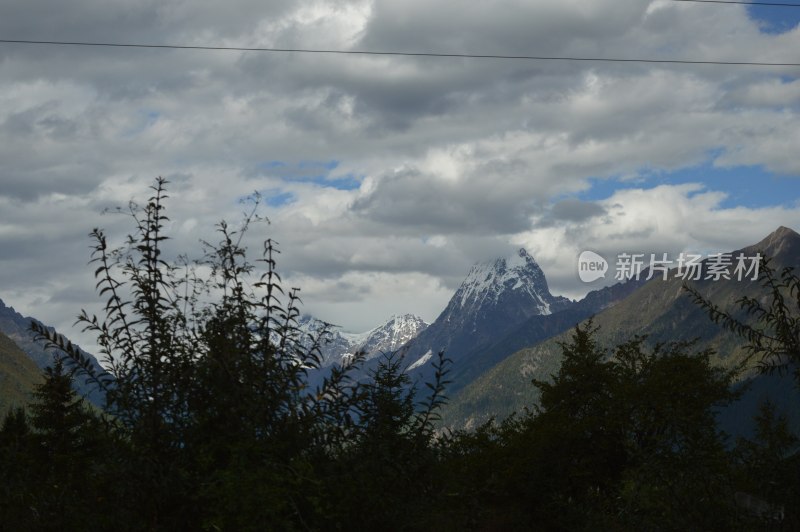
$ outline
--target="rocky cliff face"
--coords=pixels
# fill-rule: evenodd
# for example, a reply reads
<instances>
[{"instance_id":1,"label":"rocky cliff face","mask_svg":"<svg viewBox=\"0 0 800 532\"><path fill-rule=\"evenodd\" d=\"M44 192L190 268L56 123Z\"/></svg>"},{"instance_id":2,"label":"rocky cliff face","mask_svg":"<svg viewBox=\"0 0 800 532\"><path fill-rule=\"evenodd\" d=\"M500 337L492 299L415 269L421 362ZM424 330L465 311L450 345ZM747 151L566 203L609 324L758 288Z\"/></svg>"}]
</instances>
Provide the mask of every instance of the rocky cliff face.
<instances>
[{"instance_id":1,"label":"rocky cliff face","mask_svg":"<svg viewBox=\"0 0 800 532\"><path fill-rule=\"evenodd\" d=\"M416 337L430 325L417 316L410 314L392 316L386 323L368 332L362 342L356 346L355 351L362 351L367 354L367 358L371 358L381 353L386 353L396 351Z\"/></svg>"},{"instance_id":2,"label":"rocky cliff face","mask_svg":"<svg viewBox=\"0 0 800 532\"><path fill-rule=\"evenodd\" d=\"M551 295L543 272L534 258L521 248L514 256L474 265L437 320L408 345L407 359L411 370L419 371L430 366L431 354L442 351L457 364L469 353L480 347L495 343L516 326L533 316L547 315L561 311L573 304L569 299Z\"/></svg>"},{"instance_id":3,"label":"rocky cliff face","mask_svg":"<svg viewBox=\"0 0 800 532\"><path fill-rule=\"evenodd\" d=\"M395 351L414 338L422 331L427 328L428 324L418 316L407 314L392 316L387 322L369 331L358 334L343 332L335 328L331 329L326 341L321 345L322 363L323 367L341 363L344 358L358 352L364 352L367 359L373 358L381 354ZM309 315L303 315L297 323L302 332L314 337L323 329L325 323Z\"/></svg>"}]
</instances>

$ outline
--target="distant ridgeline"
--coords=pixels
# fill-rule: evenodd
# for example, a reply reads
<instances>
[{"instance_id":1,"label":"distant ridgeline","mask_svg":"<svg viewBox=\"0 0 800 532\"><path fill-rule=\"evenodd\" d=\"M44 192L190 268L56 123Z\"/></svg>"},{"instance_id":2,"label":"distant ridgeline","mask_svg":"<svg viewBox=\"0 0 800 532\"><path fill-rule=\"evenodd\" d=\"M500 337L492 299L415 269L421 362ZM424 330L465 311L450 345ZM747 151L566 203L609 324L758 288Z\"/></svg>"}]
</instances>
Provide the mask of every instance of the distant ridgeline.
<instances>
[{"instance_id":1,"label":"distant ridgeline","mask_svg":"<svg viewBox=\"0 0 800 532\"><path fill-rule=\"evenodd\" d=\"M715 362L729 369L741 362L746 355L740 338L711 321L706 311L696 305L683 288L683 279L653 279L649 281L629 281L588 294L582 301L565 305L561 312L518 319L510 332L476 342L477 346L464 354L449 352L457 360L453 371L457 382L443 413L443 425L452 428L474 427L492 417L500 419L538 403L538 390L531 383L532 379L547 380L559 370L562 354L558 343L569 340L573 326L593 315L601 345L612 347L637 335L647 335L650 346L662 342L698 339L696 351L711 347L716 351ZM784 377L756 375L753 370L745 379L752 383L750 392L720 415L721 428L734 435L747 435L753 432L752 416L761 400L769 398L788 416L794 430L800 430L800 394L791 376ZM752 256L758 253L772 258L772 267L800 266L800 234L782 226L758 243L731 253ZM735 302L742 296L758 296L764 293L759 281L720 279L691 281L703 296L742 318L746 317ZM472 330L491 330L492 312L484 311L470 317ZM447 310L417 341L424 339L447 326ZM528 308L530 313L541 307L531 301ZM458 304L455 297L448 307L449 312ZM427 348L447 347L446 341ZM449 345L460 345L461 335ZM542 276L538 289L546 287Z\"/></svg>"},{"instance_id":2,"label":"distant ridgeline","mask_svg":"<svg viewBox=\"0 0 800 532\"><path fill-rule=\"evenodd\" d=\"M24 317L12 308L7 306L0 299L0 332L13 342L40 370L52 365L55 352L44 348L44 344L35 340L34 334L30 330L31 321L41 322L30 317ZM95 405L102 406L103 402L102 393L94 387L85 383L81 377L75 379L74 385L77 392L86 397ZM93 355L85 353L99 371L102 367Z\"/></svg>"},{"instance_id":3,"label":"distant ridgeline","mask_svg":"<svg viewBox=\"0 0 800 532\"><path fill-rule=\"evenodd\" d=\"M713 323L683 290L683 280L674 278L645 280L647 275L593 291L577 302L551 294L545 275L533 257L522 248L513 256L474 265L437 319L429 325L415 315L399 315L362 334L343 333L334 327L321 348L322 369L309 373L309 385L317 385L330 369L360 350L367 354L361 378L376 368L382 354L396 353L413 382L420 383L433 380L435 355L442 350L451 361L447 392L449 403L443 410L443 427L472 428L492 417L500 419L538 404L538 389L531 384L532 379L547 380L562 364L559 343L569 340L573 327L591 317L599 328L597 337L601 344L611 348L637 335L647 335L649 344L698 338L696 349L715 348L715 362L730 369L745 357L741 339ZM53 354L34 339L29 327L31 319L0 303L0 365L0 406L19 402L40 378L34 370L51 365ZM751 392L719 415L721 424L728 433L746 435L752 433L752 415L761 399L770 398L789 417L793 427L800 429L800 397L790 378L758 376L753 373L744 377L752 383ZM770 256L774 267L800 266L800 234L783 226L756 244L731 253ZM734 302L741 297L761 294L760 282L749 280L719 279L694 281L694 286L708 299L742 316ZM306 314L299 319L298 328L311 338L326 324ZM97 405L103 404L101 393L77 378L76 389ZM101 365L89 355L98 369Z\"/></svg>"}]
</instances>

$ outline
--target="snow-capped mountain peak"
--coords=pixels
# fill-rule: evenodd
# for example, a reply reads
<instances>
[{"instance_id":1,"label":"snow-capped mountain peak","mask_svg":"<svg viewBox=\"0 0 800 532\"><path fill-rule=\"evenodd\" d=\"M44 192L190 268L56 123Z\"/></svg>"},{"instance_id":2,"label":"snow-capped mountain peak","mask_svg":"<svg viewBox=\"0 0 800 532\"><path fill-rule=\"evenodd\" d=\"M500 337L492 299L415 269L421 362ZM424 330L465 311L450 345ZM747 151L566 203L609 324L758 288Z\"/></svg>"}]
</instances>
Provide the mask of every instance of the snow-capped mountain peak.
<instances>
[{"instance_id":1,"label":"snow-capped mountain peak","mask_svg":"<svg viewBox=\"0 0 800 532\"><path fill-rule=\"evenodd\" d=\"M417 316L410 314L402 315L394 315L385 323L364 333L350 333L341 331L334 327L329 328L329 335L321 347L322 366L327 366L338 363L357 352L365 352L367 360L382 353L396 351L428 326L426 322ZM298 327L302 332L307 333L314 337L321 331L326 323L309 315L303 315L298 320Z\"/></svg>"},{"instance_id":2,"label":"snow-capped mountain peak","mask_svg":"<svg viewBox=\"0 0 800 532\"><path fill-rule=\"evenodd\" d=\"M543 271L532 256L524 249L520 249L516 254L506 258L499 258L489 262L479 263L474 265L454 296L454 300L459 302L461 309L481 306L487 303L496 305L506 292L520 292L532 298L538 309L538 314L552 314L551 304L552 300Z\"/></svg>"},{"instance_id":3,"label":"snow-capped mountain peak","mask_svg":"<svg viewBox=\"0 0 800 532\"><path fill-rule=\"evenodd\" d=\"M417 336L423 330L428 327L427 323L419 317L411 314L404 314L402 315L393 315L385 324L370 331L364 341L357 346L355 349L366 352L368 359L373 355L383 352L390 352L395 351Z\"/></svg>"},{"instance_id":4,"label":"snow-capped mountain peak","mask_svg":"<svg viewBox=\"0 0 800 532\"><path fill-rule=\"evenodd\" d=\"M431 371L431 358L427 354L443 351L458 365L468 363L466 358L498 341L515 327L531 317L553 314L565 309L573 303L567 299L551 294L543 271L531 255L521 248L513 255L474 265L436 321L409 344L407 356L413 370L421 375Z\"/></svg>"}]
</instances>

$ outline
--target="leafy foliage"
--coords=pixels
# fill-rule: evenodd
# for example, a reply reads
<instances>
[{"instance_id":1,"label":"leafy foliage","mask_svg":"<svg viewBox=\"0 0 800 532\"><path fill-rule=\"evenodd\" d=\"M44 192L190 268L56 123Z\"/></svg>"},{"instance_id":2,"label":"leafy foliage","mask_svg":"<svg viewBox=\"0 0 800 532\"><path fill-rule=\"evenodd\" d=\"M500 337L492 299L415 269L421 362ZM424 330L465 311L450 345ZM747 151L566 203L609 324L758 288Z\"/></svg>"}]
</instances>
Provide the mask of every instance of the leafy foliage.
<instances>
[{"instance_id":1,"label":"leafy foliage","mask_svg":"<svg viewBox=\"0 0 800 532\"><path fill-rule=\"evenodd\" d=\"M781 374L792 370L796 383L800 386L800 278L790 266L776 272L768 258L762 262L759 277L764 293L761 297L742 297L736 301L744 315L744 320L704 297L696 287L684 285L696 303L708 312L710 318L745 341L749 355L743 364L743 368L756 356L760 372ZM800 528L800 515L795 511L800 500L800 449L798 437L790 431L785 417L777 414L774 405L768 401L763 403L755 420L757 428L755 441L739 440L733 457L739 486L744 490L736 494L742 506L746 507L745 516L755 523L782 523L786 530Z\"/></svg>"},{"instance_id":2,"label":"leafy foliage","mask_svg":"<svg viewBox=\"0 0 800 532\"><path fill-rule=\"evenodd\" d=\"M97 372L79 350L57 333L33 325L41 339L61 354L54 374L47 377L48 395L39 395L32 409L33 432L55 444L59 455L75 455L83 447L72 440L83 428L100 429L114 448L109 464L72 462L90 486L112 482L116 515L137 516L125 522L135 529L264 529L264 523L277 530L318 528L327 513L354 516L363 511L363 497L371 496L377 509L385 504L368 481L386 489L397 476L378 465L392 460L399 468L417 472L428 461L415 453L431 449L437 409L442 402L446 361L443 356L429 399L420 405L399 360L390 356L367 382L357 382L352 371L363 363L362 353L343 366L333 368L313 391L308 384L308 371L320 370L319 348L329 332L305 339L297 326L300 302L297 289L284 291L276 268L277 244L266 239L258 266L248 261L243 237L252 224L262 221L257 214L258 196L238 229L219 223L219 243L204 242L205 254L201 261L168 260L165 253L166 180L158 178L144 207L131 203L127 211L136 228L121 247L112 249L104 232L96 228L91 234L98 294L105 300L103 317L82 312L77 321L96 335L107 372ZM66 395L73 370L104 391L106 402L102 422ZM364 465L362 473L335 507L327 490L340 479L325 477L342 472L344 463ZM104 466L112 477L93 479L88 471ZM60 434L79 447L66 449L55 435ZM9 417L9 427L16 427L21 414ZM69 364L71 372L62 375L62 360Z\"/></svg>"},{"instance_id":3,"label":"leafy foliage","mask_svg":"<svg viewBox=\"0 0 800 532\"><path fill-rule=\"evenodd\" d=\"M800 302L800 278L791 267L785 267L779 272L773 269L768 258L762 262L759 272L759 279L765 292L763 297L742 297L736 302L754 322L746 322L707 299L694 287L685 283L684 287L689 293L695 302L707 311L711 320L736 334L747 342L746 348L749 352L748 362L754 357L759 357L758 363L763 372L784 371L793 367L796 379L800 384Z\"/></svg>"},{"instance_id":4,"label":"leafy foliage","mask_svg":"<svg viewBox=\"0 0 800 532\"><path fill-rule=\"evenodd\" d=\"M729 385L733 375L711 366L709 352L694 353L692 343L671 343L647 349L644 338L636 337L610 350L596 342L596 329L591 321L575 328L571 341L560 344L565 361L550 380L533 382L541 391L541 404L533 410L512 417L499 424L490 422L471 432L457 432L444 438L441 469L448 508L443 513L456 529L543 530L645 530L736 529L741 523L735 505L734 462L715 426L714 409L734 398Z\"/></svg>"},{"instance_id":5,"label":"leafy foliage","mask_svg":"<svg viewBox=\"0 0 800 532\"><path fill-rule=\"evenodd\" d=\"M714 409L732 400L732 374L712 366L710 351L696 352L692 342L672 342L649 348L639 336L610 349L599 344L593 322L575 328L571 341L560 344L564 362L549 380L535 380L542 402L499 423L491 421L471 432L438 431L438 411L445 400L449 360L439 352L433 380L422 391L410 380L402 356L387 352L363 379L364 354L357 354L344 365L326 369L312 388L308 374L321 371L320 348L330 331L306 338L297 327L300 301L297 289L284 290L277 268L277 243L267 239L255 264L248 261L243 237L258 218L258 196L240 227L218 224L219 242L204 244L205 256L197 262L166 258L166 180L158 179L145 206L128 205L135 230L120 248L112 248L101 229L91 232L97 290L105 303L102 317L81 313L77 321L97 336L107 371L98 371L77 348L56 332L33 326L41 338L59 354L27 410L10 411L0 429L0 530L737 530L765 524L752 508L786 509L785 523L796 523L797 477L796 440L768 407L761 413L758 438L729 447L715 426ZM766 327L749 329L755 349L781 359L791 356L796 323L785 298L767 307L752 306ZM72 377L87 378L105 392L104 412L86 406L70 388ZM764 284L775 298L798 293L792 276Z\"/></svg>"}]
</instances>

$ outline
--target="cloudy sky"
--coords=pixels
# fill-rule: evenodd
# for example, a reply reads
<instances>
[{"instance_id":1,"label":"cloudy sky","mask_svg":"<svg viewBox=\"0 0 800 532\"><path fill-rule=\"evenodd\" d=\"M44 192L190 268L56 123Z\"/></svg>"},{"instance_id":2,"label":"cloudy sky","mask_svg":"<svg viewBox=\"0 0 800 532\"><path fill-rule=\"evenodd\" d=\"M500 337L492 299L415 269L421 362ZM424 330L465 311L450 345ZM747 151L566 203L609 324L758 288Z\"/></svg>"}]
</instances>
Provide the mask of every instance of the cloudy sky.
<instances>
[{"instance_id":1,"label":"cloudy sky","mask_svg":"<svg viewBox=\"0 0 800 532\"><path fill-rule=\"evenodd\" d=\"M577 280L576 257L586 248L608 255L623 252L726 251L756 242L781 224L800 230L800 68L313 54L59 46L1 43L0 56L0 298L26 314L35 315L91 347L92 343L70 325L81 308L97 310L90 268L88 232L98 225L120 240L131 226L125 218L101 212L145 195L157 175L169 178L172 247L198 257L200 238L211 239L216 221L240 219L241 199L258 190L266 201L261 213L272 221L253 228L251 245L270 236L281 243L280 269L290 285L301 287L306 311L355 332L371 328L394 313L413 312L433 321L472 264L525 246L543 267L554 293L580 298L590 287ZM800 9L651 0L508 0L473 2L402 0L228 0L75 0L67 3L30 0L0 5L0 39L478 54L800 63Z\"/></svg>"}]
</instances>

